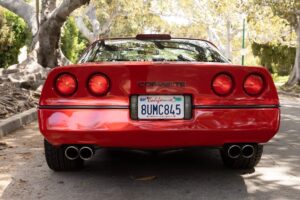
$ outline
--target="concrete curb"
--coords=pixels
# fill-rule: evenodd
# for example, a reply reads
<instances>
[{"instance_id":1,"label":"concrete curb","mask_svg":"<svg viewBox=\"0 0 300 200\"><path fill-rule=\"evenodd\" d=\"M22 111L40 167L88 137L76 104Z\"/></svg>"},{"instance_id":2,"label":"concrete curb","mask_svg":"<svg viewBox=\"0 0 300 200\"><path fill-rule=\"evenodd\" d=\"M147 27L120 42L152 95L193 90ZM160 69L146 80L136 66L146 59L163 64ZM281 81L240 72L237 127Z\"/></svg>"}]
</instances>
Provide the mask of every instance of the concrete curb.
<instances>
[{"instance_id":1,"label":"concrete curb","mask_svg":"<svg viewBox=\"0 0 300 200\"><path fill-rule=\"evenodd\" d=\"M30 123L36 120L37 118L37 108L32 108L23 112L12 116L6 119L2 120L0 120L0 138L20 128L25 125Z\"/></svg>"}]
</instances>

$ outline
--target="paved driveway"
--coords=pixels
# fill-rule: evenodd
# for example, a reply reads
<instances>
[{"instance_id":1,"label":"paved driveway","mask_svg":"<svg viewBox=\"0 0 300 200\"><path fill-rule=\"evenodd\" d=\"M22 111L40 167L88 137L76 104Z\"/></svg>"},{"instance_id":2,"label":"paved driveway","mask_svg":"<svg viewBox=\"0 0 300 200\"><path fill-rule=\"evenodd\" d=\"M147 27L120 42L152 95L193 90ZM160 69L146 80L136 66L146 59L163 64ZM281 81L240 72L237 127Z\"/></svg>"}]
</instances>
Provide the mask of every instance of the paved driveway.
<instances>
[{"instance_id":1,"label":"paved driveway","mask_svg":"<svg viewBox=\"0 0 300 200\"><path fill-rule=\"evenodd\" d=\"M37 123L33 123L0 141L0 198L9 200L16 199L102 199L126 199L130 200L139 199L173 199L259 199L300 199L300 100L295 98L282 97L282 123L280 132L271 142L266 145L262 160L254 171L241 171L224 168L217 150L211 149L201 149L185 150L161 153L157 155L135 151L100 150L94 158L87 162L87 167L81 171L73 172L54 172L48 169L45 163L41 137L38 131Z\"/></svg>"}]
</instances>

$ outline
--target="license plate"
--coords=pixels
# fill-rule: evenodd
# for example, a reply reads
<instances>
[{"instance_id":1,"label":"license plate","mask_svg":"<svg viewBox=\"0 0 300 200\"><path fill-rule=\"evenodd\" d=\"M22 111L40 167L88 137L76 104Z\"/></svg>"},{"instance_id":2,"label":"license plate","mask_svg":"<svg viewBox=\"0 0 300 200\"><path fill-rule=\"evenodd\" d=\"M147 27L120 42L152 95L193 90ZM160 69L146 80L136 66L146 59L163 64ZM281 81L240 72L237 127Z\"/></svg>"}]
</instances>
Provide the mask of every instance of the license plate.
<instances>
[{"instance_id":1,"label":"license plate","mask_svg":"<svg viewBox=\"0 0 300 200\"><path fill-rule=\"evenodd\" d=\"M140 95L142 96L138 96L138 118L141 119L183 119L184 117L184 96L182 95Z\"/></svg>"}]
</instances>

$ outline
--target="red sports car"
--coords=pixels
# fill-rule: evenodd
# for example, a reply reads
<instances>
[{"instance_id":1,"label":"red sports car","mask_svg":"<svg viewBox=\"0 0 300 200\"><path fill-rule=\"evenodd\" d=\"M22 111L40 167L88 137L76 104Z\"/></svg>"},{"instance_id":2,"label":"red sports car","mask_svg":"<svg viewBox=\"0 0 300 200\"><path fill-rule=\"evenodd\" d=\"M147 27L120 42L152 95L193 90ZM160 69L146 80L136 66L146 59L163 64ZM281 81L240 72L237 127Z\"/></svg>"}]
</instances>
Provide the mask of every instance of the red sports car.
<instances>
[{"instance_id":1,"label":"red sports car","mask_svg":"<svg viewBox=\"0 0 300 200\"><path fill-rule=\"evenodd\" d=\"M265 68L234 65L222 55L211 42L204 40L180 38L172 38L168 35L138 35L134 38L101 39L92 44L82 55L78 64L55 68L50 72L44 85L39 104L39 122L40 130L45 138L45 153L48 166L54 170L70 170L82 167L85 160L90 159L98 148L124 148L154 150L204 146L219 148L223 162L227 166L237 168L253 168L260 160L263 149L263 144L269 141L279 129L280 117L279 101L276 89L269 73Z\"/></svg>"}]
</instances>

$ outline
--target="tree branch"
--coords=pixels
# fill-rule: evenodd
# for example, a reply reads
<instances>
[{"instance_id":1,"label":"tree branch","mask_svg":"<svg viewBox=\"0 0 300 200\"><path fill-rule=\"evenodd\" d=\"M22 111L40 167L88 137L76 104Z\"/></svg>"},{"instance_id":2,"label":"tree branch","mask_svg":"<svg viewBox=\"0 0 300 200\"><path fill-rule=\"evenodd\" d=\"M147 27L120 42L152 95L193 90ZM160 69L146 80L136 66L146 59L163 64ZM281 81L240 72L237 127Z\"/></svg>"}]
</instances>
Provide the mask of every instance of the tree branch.
<instances>
[{"instance_id":1,"label":"tree branch","mask_svg":"<svg viewBox=\"0 0 300 200\"><path fill-rule=\"evenodd\" d=\"M84 22L82 17L81 16L77 16L76 18L75 16L75 21L77 26L79 30L83 35L86 39L88 39L90 43L94 42L94 35L87 27Z\"/></svg>"},{"instance_id":2,"label":"tree branch","mask_svg":"<svg viewBox=\"0 0 300 200\"><path fill-rule=\"evenodd\" d=\"M68 16L76 9L80 7L85 4L87 4L91 1L89 0L63 0L63 2L53 11L49 17L50 18L54 19L54 18L58 21L64 22L66 21Z\"/></svg>"},{"instance_id":3,"label":"tree branch","mask_svg":"<svg viewBox=\"0 0 300 200\"><path fill-rule=\"evenodd\" d=\"M0 5L13 12L22 18L23 18L29 27L31 31L32 35L34 35L36 34L38 29L38 25L36 19L36 12L34 8L22 0L0 0Z\"/></svg>"},{"instance_id":4,"label":"tree branch","mask_svg":"<svg viewBox=\"0 0 300 200\"><path fill-rule=\"evenodd\" d=\"M106 35L109 31L116 17L122 14L120 11L120 6L115 6L109 17L101 27L100 24L97 18L96 12L96 8L94 4L90 3L86 10L84 15L86 15L89 21L92 26L92 30L89 29L84 22L83 18L85 17L81 16L78 16L75 18L76 24L79 30L83 35L91 43L98 39L100 35Z\"/></svg>"},{"instance_id":5,"label":"tree branch","mask_svg":"<svg viewBox=\"0 0 300 200\"><path fill-rule=\"evenodd\" d=\"M90 22L92 26L93 32L93 34L98 36L100 32L100 24L97 18L96 12L96 8L94 4L92 3L90 3L86 11L86 15L87 15Z\"/></svg>"},{"instance_id":6,"label":"tree branch","mask_svg":"<svg viewBox=\"0 0 300 200\"><path fill-rule=\"evenodd\" d=\"M39 19L40 7L39 0L35 0L36 7L35 12L36 10L36 17L37 27L39 30L40 17Z\"/></svg>"},{"instance_id":7,"label":"tree branch","mask_svg":"<svg viewBox=\"0 0 300 200\"><path fill-rule=\"evenodd\" d=\"M120 6L117 5L112 12L109 18L104 24L99 31L98 35L106 35L109 31L113 23L118 16L122 15L121 11L120 10Z\"/></svg>"},{"instance_id":8,"label":"tree branch","mask_svg":"<svg viewBox=\"0 0 300 200\"><path fill-rule=\"evenodd\" d=\"M41 17L41 23L46 20L48 16L56 7L56 0L42 0Z\"/></svg>"}]
</instances>

